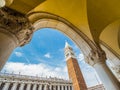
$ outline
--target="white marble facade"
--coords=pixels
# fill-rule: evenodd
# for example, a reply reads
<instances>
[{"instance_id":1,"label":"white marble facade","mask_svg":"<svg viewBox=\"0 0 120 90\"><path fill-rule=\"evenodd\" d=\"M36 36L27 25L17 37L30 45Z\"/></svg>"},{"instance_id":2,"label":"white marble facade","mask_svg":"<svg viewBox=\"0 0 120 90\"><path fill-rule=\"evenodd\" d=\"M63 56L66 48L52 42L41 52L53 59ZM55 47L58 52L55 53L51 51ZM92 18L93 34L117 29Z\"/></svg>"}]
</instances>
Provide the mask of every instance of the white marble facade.
<instances>
[{"instance_id":1,"label":"white marble facade","mask_svg":"<svg viewBox=\"0 0 120 90\"><path fill-rule=\"evenodd\" d=\"M28 76L23 75L7 74L0 74L0 90L73 90L72 83L70 80L66 80L57 78L53 78L49 77L49 78L42 77L38 77Z\"/></svg>"},{"instance_id":2,"label":"white marble facade","mask_svg":"<svg viewBox=\"0 0 120 90\"><path fill-rule=\"evenodd\" d=\"M42 77L28 76L24 75L12 74L4 74L0 73L0 90L74 90L72 85L72 81L71 80L67 80L56 78L49 77L49 78ZM88 90L105 90L105 89L103 85L104 84L100 84L100 85L93 86L88 88Z\"/></svg>"}]
</instances>

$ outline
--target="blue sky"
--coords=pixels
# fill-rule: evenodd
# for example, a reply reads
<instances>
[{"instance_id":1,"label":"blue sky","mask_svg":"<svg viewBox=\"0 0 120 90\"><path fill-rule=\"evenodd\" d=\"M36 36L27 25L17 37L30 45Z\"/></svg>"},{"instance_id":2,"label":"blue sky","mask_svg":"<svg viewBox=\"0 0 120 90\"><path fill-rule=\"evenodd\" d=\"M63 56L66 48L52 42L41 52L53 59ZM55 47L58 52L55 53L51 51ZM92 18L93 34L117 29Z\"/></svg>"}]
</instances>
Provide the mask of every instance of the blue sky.
<instances>
[{"instance_id":1,"label":"blue sky","mask_svg":"<svg viewBox=\"0 0 120 90\"><path fill-rule=\"evenodd\" d=\"M43 29L35 32L31 41L31 42L23 47L20 47L16 48L10 57L8 61L9 63L9 61L18 62L18 61L21 62L29 64L30 63L36 64L39 63L46 63L50 65L58 66L64 64L65 66L64 57L64 51L65 41L69 42L69 43L74 49L77 54L80 53L80 49L79 51L76 45L75 47L75 45L70 39L65 36L60 32L56 30L52 30L47 28L45 29ZM20 58L19 56L20 54Z\"/></svg>"},{"instance_id":2,"label":"blue sky","mask_svg":"<svg viewBox=\"0 0 120 90\"><path fill-rule=\"evenodd\" d=\"M44 28L44 29L39 30L34 33L32 39L30 43L25 45L26 46L16 48L11 55L8 60L8 61L4 67L2 71L3 72L14 73L18 74L19 72L24 75L28 75L33 76L37 75L38 76L50 76L57 77L61 78L68 79L68 77L66 63L64 56L64 51L65 41L67 41L73 48L78 60L80 66L84 75L85 79L86 82L88 86L92 86L97 84L100 83L101 83L95 71L89 66L84 62L84 58L82 53L80 51L78 47L66 36L62 33L57 30L52 29L48 28Z\"/></svg>"}]
</instances>

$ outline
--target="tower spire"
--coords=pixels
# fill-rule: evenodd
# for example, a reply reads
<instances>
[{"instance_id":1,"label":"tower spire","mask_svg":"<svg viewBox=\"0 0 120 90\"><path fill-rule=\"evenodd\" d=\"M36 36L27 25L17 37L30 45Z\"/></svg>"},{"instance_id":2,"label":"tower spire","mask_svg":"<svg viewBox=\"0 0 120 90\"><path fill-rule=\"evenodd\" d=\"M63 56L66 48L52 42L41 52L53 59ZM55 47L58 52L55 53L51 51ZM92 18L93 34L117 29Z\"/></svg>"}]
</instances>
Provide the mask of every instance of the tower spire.
<instances>
[{"instance_id":1,"label":"tower spire","mask_svg":"<svg viewBox=\"0 0 120 90\"><path fill-rule=\"evenodd\" d=\"M66 40L65 44L65 48L70 47L70 46Z\"/></svg>"},{"instance_id":2,"label":"tower spire","mask_svg":"<svg viewBox=\"0 0 120 90\"><path fill-rule=\"evenodd\" d=\"M65 42L65 57L67 61L69 58L76 58L74 52L72 48L68 43L69 42Z\"/></svg>"}]
</instances>

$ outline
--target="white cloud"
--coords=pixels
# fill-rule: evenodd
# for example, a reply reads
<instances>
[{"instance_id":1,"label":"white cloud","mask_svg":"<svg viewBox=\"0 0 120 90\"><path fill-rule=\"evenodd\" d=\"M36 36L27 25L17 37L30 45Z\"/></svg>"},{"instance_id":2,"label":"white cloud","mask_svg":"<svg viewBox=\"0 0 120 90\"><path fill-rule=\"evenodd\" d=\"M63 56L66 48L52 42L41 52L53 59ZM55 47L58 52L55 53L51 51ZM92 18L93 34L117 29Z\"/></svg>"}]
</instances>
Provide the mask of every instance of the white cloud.
<instances>
[{"instance_id":1,"label":"white cloud","mask_svg":"<svg viewBox=\"0 0 120 90\"><path fill-rule=\"evenodd\" d=\"M63 66L63 65L56 67L55 67L45 64L45 62L43 62L39 64L28 64L16 62L17 63L13 62L10 62L6 63L6 64L2 71L6 71L6 72L10 73L14 72L15 74L19 74L19 72L23 75L37 76L50 77L48 76L56 77L60 77L66 79L68 79L68 75L67 66ZM84 59L83 54L79 54L78 58L79 56L79 64L83 73L85 80L87 84L87 86L90 86L88 87L95 85L102 82L100 80L98 77L97 75L96 77L96 73L95 70L94 70L84 62Z\"/></svg>"},{"instance_id":2,"label":"white cloud","mask_svg":"<svg viewBox=\"0 0 120 90\"><path fill-rule=\"evenodd\" d=\"M23 54L20 52L15 52L15 54L17 57L21 57Z\"/></svg>"},{"instance_id":3,"label":"white cloud","mask_svg":"<svg viewBox=\"0 0 120 90\"><path fill-rule=\"evenodd\" d=\"M14 72L14 74L19 74L19 72L23 75L37 76L35 75L40 76L47 77L45 76L49 77L49 76L62 78L67 79L68 79L68 75L67 72L66 67L55 67L55 68L51 66L47 65L43 63L37 64L27 64L21 63L15 62L17 63L13 62L8 62L3 69L2 72L7 71L5 72L10 73Z\"/></svg>"},{"instance_id":4,"label":"white cloud","mask_svg":"<svg viewBox=\"0 0 120 90\"><path fill-rule=\"evenodd\" d=\"M50 53L46 53L44 56L44 57L48 58L52 58L51 57Z\"/></svg>"}]
</instances>

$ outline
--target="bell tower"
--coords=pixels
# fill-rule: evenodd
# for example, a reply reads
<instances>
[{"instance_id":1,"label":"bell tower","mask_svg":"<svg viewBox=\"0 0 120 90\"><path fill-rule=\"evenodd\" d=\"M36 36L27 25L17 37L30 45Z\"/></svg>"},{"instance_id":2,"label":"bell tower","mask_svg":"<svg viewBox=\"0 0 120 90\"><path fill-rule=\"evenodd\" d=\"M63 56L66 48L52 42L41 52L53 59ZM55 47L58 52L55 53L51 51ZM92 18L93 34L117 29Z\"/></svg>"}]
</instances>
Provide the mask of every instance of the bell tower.
<instances>
[{"instance_id":1,"label":"bell tower","mask_svg":"<svg viewBox=\"0 0 120 90\"><path fill-rule=\"evenodd\" d=\"M69 77L72 81L73 82L73 86L74 90L87 90L87 87L85 82L81 71L78 63L75 55L71 46L66 42L65 45L65 57L67 65Z\"/></svg>"}]
</instances>

